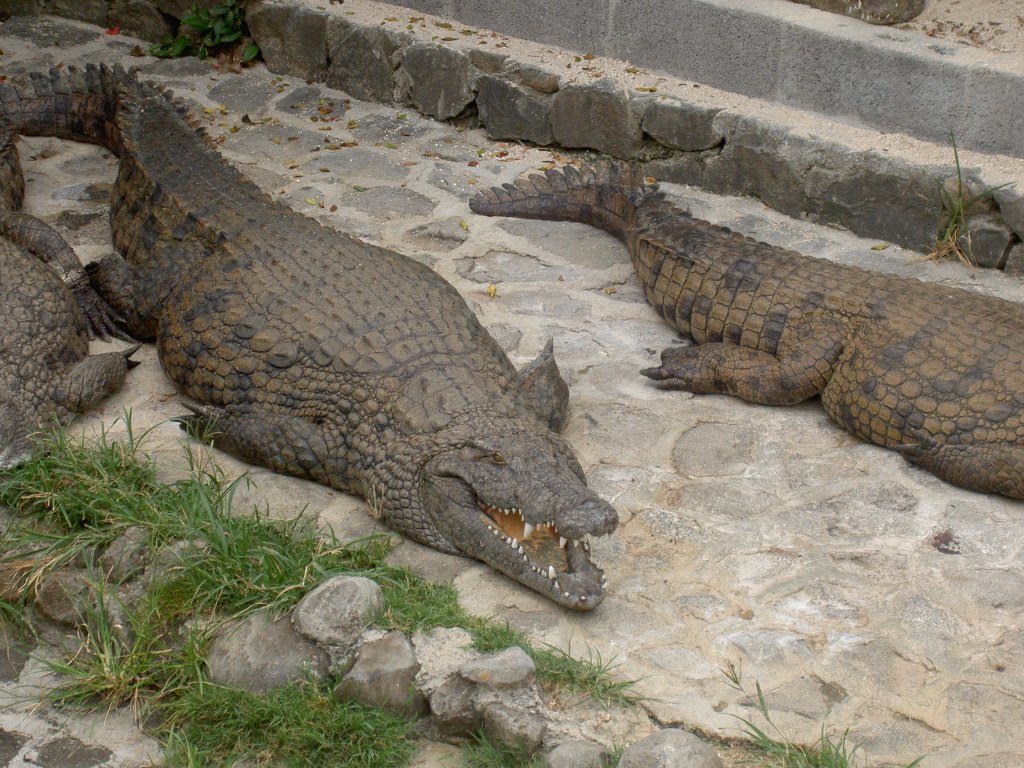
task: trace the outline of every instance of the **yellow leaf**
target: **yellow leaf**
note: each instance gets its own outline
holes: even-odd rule
[[[494,298],[497,293],[497,286],[494,284],[489,284],[487,288],[487,293],[490,298]]]
[[[883,243],[871,246],[871,250],[877,251],[881,251],[887,249],[890,245],[887,243]]]
[[[309,204],[314,206],[318,204],[317,200],[313,198],[305,198],[305,202]]]
[[[464,220],[460,220],[459,225],[463,230],[468,232],[469,228],[468,223]]]

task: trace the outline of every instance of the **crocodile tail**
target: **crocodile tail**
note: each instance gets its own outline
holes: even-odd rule
[[[580,169],[570,166],[519,179],[514,183],[481,191],[470,200],[469,205],[474,212],[485,215],[582,222],[602,229],[625,241],[638,207],[648,196],[659,195],[656,183],[649,182],[637,168],[624,163],[606,161]]]
[[[122,68],[91,64],[83,68],[52,68],[47,72],[32,72],[25,78],[10,78],[0,83],[0,119],[8,123],[15,134],[51,136],[102,145],[119,155],[121,150],[120,133],[116,120],[121,93],[125,84],[134,81]]]

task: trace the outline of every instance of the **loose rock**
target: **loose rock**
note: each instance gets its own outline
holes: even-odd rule
[[[618,768],[721,768],[722,763],[710,746],[693,734],[679,729],[668,727],[634,743],[623,752]]]
[[[339,575],[324,582],[307,594],[293,610],[292,622],[296,630],[308,638],[320,644],[348,647],[355,643],[361,632],[386,608],[383,594],[377,583],[367,578]]]
[[[363,645],[354,665],[334,691],[336,698],[343,700],[351,699],[367,705],[379,707],[407,715],[416,715],[425,712],[426,703],[421,694],[416,690],[415,677],[419,668],[411,642],[399,631],[390,632],[380,639]]]

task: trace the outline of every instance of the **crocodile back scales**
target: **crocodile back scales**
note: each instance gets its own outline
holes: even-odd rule
[[[690,216],[624,165],[605,163],[582,170],[566,168],[479,193],[470,203],[474,211],[485,214],[582,221],[610,231],[625,243],[648,301],[666,321],[707,349],[688,356],[684,388],[697,392],[728,392],[756,402],[786,403],[818,394],[831,417],[850,432],[880,445],[902,449],[908,457],[956,484],[1024,497],[1024,309],[1018,304],[962,289],[865,271],[775,247]],[[978,447],[969,463],[951,458],[961,445]],[[680,380],[669,365],[652,377]],[[775,388],[776,368],[783,372]],[[595,213],[595,203],[609,210]]]

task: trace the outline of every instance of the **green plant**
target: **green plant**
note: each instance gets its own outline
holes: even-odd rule
[[[972,268],[976,265],[973,258],[970,228],[968,226],[968,217],[992,198],[995,192],[1010,185],[1009,183],[986,188],[978,194],[972,194],[965,185],[957,146],[954,136],[951,132],[950,138],[953,149],[956,173],[956,189],[952,193],[943,186],[939,188],[943,206],[947,213],[946,220],[940,228],[935,247],[928,255],[929,259],[957,259],[966,266]]]
[[[192,10],[181,19],[181,25],[193,30],[193,34],[176,36],[164,35],[159,42],[150,48],[150,53],[155,56],[165,58],[175,58],[192,55],[205,59],[211,51],[242,41],[244,33],[244,19],[243,0],[225,0],[224,2],[208,9],[193,5]],[[242,62],[252,61],[259,53],[258,45],[250,40],[244,46],[241,57]]]
[[[539,768],[544,764],[541,755],[531,755],[530,750],[524,746],[512,746],[500,744],[493,741],[483,729],[478,729],[472,736],[470,741],[463,746],[462,753],[463,758],[469,768]]]
[[[859,763],[854,761],[861,745],[848,743],[848,730],[837,737],[828,732],[826,725],[822,723],[818,741],[808,747],[791,743],[772,720],[760,682],[755,682],[756,696],[751,696],[742,684],[739,670],[731,662],[722,671],[732,687],[754,701],[757,713],[764,719],[768,730],[760,727],[749,719],[736,716],[743,725],[745,733],[751,739],[753,749],[758,755],[760,768],[853,768]],[[919,768],[924,758],[920,756],[904,768]]]

